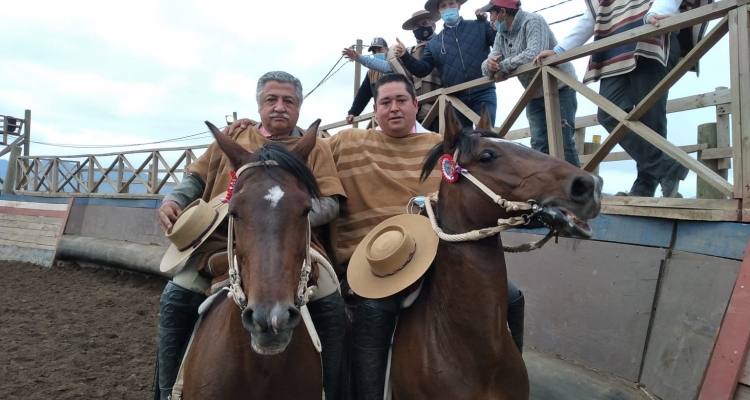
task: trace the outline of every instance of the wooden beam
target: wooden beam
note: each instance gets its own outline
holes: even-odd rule
[[[723,321],[721,325],[711,358],[698,399],[703,400],[732,400],[747,352],[750,339],[750,243],[749,241],[745,254]]]
[[[632,158],[627,152],[621,151],[623,152],[611,152],[604,158],[603,162],[621,161],[628,160],[632,160]],[[699,151],[715,150],[717,149],[707,149],[707,145],[703,144],[698,144],[694,145],[687,145],[677,147],[686,153],[695,153]],[[592,155],[579,155],[580,163],[584,163],[590,159]],[[705,157],[701,157],[701,159],[708,159]],[[720,158],[719,156],[714,158]]]
[[[542,69],[542,79],[548,141],[549,152],[550,156],[565,160],[564,153],[561,119],[558,85],[558,81],[555,76],[549,73],[549,70],[557,67],[546,67]]]
[[[455,110],[456,110],[465,116],[469,119],[475,124],[479,123],[480,117],[475,112],[459,99],[453,96],[445,96],[447,100],[451,102]]]
[[[730,12],[730,36],[729,40],[730,60],[730,79],[733,97],[732,106],[732,125],[734,156],[736,162],[734,166],[734,179],[736,190],[735,197],[750,199],[750,72],[750,25],[747,6]]]
[[[727,148],[722,148],[708,149],[702,150],[701,158],[702,160],[721,159],[731,159],[733,152],[733,147],[725,147]]]
[[[510,128],[525,109],[529,102],[533,97],[542,85],[542,74],[540,69],[534,76],[519,100],[508,115],[502,125],[498,128],[498,132],[501,136],[507,134]]]
[[[550,72],[569,86],[586,97],[613,117],[619,120],[623,129],[614,129],[602,144],[601,148],[592,155],[590,160],[583,167],[586,171],[590,171],[597,166],[627,132],[628,129],[638,134],[646,140],[700,176],[722,193],[731,196],[733,191],[733,186],[714,172],[682,151],[673,144],[652,130],[640,121],[628,121],[625,112],[605,98],[566,74],[551,69]]]
[[[437,102],[432,104],[432,106],[423,120],[422,122],[421,120],[421,124],[426,130],[428,126],[433,122],[435,118],[439,118],[438,114],[439,112],[439,107],[437,103]]]
[[[679,209],[660,208],[662,207],[608,205],[603,204],[601,210],[602,214],[637,216],[655,218],[702,221],[737,221],[739,216],[739,210],[733,210]]]
[[[435,104],[440,109],[438,110],[439,116],[439,132],[442,136],[445,132],[446,126],[445,124],[446,122],[445,113],[446,106],[445,97],[447,96],[440,96],[438,100]]]
[[[653,208],[676,209],[692,209],[722,211],[732,211],[737,212],[740,208],[740,201],[736,199],[721,200],[717,199],[695,199],[675,198],[653,197],[621,196],[602,196],[602,205],[613,206],[644,206]]]

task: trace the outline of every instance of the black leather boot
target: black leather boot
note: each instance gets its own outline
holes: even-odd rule
[[[521,353],[522,353],[523,349],[524,325],[525,303],[525,299],[522,292],[520,297],[508,304],[508,312],[507,319],[512,338]]]
[[[342,298],[337,291],[325,297],[311,302],[307,306],[319,337],[322,345],[323,383],[326,400],[338,400],[342,397],[341,388],[341,376],[344,359],[345,337],[345,306]]]
[[[170,281],[165,287],[160,300],[158,338],[159,351],[158,356],[158,388],[161,400],[169,400],[182,360],[188,342],[198,317],[198,308],[206,297],[202,294],[185,289]]]
[[[380,299],[361,299],[359,304],[355,311],[353,335],[353,352],[352,356],[353,370],[357,396],[359,400],[383,400],[388,355],[390,344],[394,330],[399,309],[394,295],[390,298]]]

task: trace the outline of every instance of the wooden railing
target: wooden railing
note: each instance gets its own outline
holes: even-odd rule
[[[24,118],[13,117],[13,116],[0,115],[0,158],[12,152],[14,147],[19,147],[24,156],[29,154],[29,140],[30,136],[29,131],[31,120],[31,111],[26,109]],[[0,186],[4,184],[5,176],[0,176]]]
[[[750,221],[750,127],[750,46],[750,28],[748,24],[748,0],[723,0],[662,20],[659,27],[645,26],[547,58],[542,66],[522,65],[506,77],[532,72],[536,75],[521,97],[496,130],[510,139],[528,138],[528,129],[510,130],[539,87],[544,91],[551,156],[563,158],[557,84],[560,80],[619,121],[619,125],[607,136],[596,150],[589,154],[583,151],[585,128],[599,125],[595,115],[576,118],[576,137],[584,170],[593,171],[603,162],[630,159],[625,152],[612,153],[612,149],[628,131],[633,131],[691,170],[724,198],[715,200],[653,198],[605,197],[603,211],[609,213],[706,220]],[[133,185],[142,185],[142,196],[159,197],[168,187],[178,183],[195,157],[194,148],[175,148],[111,154],[56,157],[20,157],[15,187],[19,191],[29,193],[49,193],[72,192],[93,195],[110,192],[116,195],[126,195]],[[558,68],[558,64],[589,56],[600,51],[717,19],[717,23],[633,111],[626,112]],[[713,106],[716,111],[716,146],[711,148],[705,143],[677,147],[639,121],[640,117],[705,54],[723,37],[729,34],[730,88],[669,101],[668,113]],[[421,123],[426,126],[443,113],[448,100],[461,113],[476,123],[480,118],[453,94],[489,82],[485,77],[463,84],[441,89],[419,96],[419,101],[432,101],[436,104]],[[320,127],[323,133],[348,126],[345,120]],[[373,120],[373,113],[355,117],[354,122]],[[176,161],[167,163],[165,155],[168,151],[176,154]],[[718,165],[712,168],[703,164],[706,160]],[[732,180],[728,179],[727,173],[733,165]],[[439,118],[440,131],[444,131],[443,118]],[[695,159],[690,153],[698,153]]]

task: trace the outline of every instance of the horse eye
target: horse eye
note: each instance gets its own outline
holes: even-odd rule
[[[492,152],[488,151],[485,151],[480,154],[479,158],[479,162],[484,164],[489,163],[495,159],[496,155]]]

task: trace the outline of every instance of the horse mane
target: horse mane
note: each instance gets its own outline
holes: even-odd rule
[[[266,171],[273,166],[267,163],[272,160],[277,163],[279,167],[288,172],[302,182],[309,195],[313,198],[323,197],[315,177],[305,161],[300,158],[297,154],[289,150],[282,144],[272,142],[264,145],[258,152],[258,162],[262,162]]]
[[[476,146],[478,138],[495,138],[502,139],[502,136],[492,131],[477,130],[463,129],[458,135],[456,149],[461,153],[473,154]],[[424,160],[422,170],[420,176],[420,182],[424,182],[429,176],[444,153],[444,143],[440,142],[433,147],[428,153]]]

